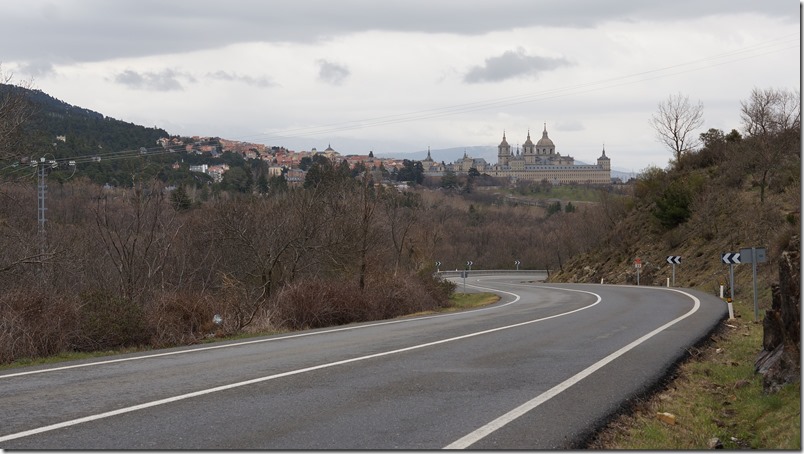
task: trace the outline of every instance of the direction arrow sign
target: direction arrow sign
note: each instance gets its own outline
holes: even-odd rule
[[[723,253],[721,258],[723,263],[726,264],[740,264],[741,262],[740,257],[741,259],[741,254],[739,253],[735,253],[730,252],[726,253]]]
[[[668,264],[680,264],[681,260],[681,256],[668,256],[666,260]]]

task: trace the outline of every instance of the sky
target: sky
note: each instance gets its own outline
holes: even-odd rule
[[[678,93],[704,105],[704,130],[741,131],[740,104],[756,88],[801,90],[801,7],[798,0],[419,0],[390,1],[358,0],[4,0],[0,36],[0,71],[65,102],[136,124],[159,127],[175,135],[212,136],[301,150],[331,147],[342,154],[396,155],[457,147],[498,146],[504,134],[513,148],[523,143],[530,132],[535,143],[546,128],[557,152],[593,164],[604,147],[614,169],[637,172],[649,166],[666,167],[673,154],[658,141],[649,121],[661,102]]]

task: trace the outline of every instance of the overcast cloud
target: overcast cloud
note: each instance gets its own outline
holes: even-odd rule
[[[500,56],[487,58],[484,65],[472,67],[464,77],[464,81],[468,83],[495,82],[517,77],[535,77],[542,72],[569,65],[568,61],[562,58],[551,58],[536,56],[527,56],[523,47],[513,51],[507,51]]]
[[[319,79],[327,83],[334,85],[341,85],[351,72],[344,66],[324,60],[318,60],[317,63],[319,66]]]
[[[188,74],[174,71],[170,69],[166,69],[159,72],[139,72],[128,69],[116,75],[114,79],[117,83],[136,89],[159,91],[164,91],[183,90],[184,88],[180,80],[191,83],[196,81],[194,77]]]
[[[540,133],[545,123],[558,151],[589,163],[598,157],[603,142],[613,167],[639,170],[650,164],[664,167],[671,155],[656,140],[647,121],[668,94],[680,92],[704,104],[705,128],[740,129],[739,104],[755,88],[800,88],[800,4],[789,0],[417,0],[395,1],[353,0],[8,0],[3,3],[3,25],[0,29],[0,66],[20,80],[32,78],[36,88],[66,102],[139,124],[160,126],[174,134],[217,136],[303,149],[331,147],[342,153],[399,153],[452,147],[497,146],[505,129],[511,145],[524,142],[528,130]]]
[[[264,88],[274,86],[276,85],[269,77],[263,76],[254,77],[249,75],[243,75],[220,70],[213,73],[209,73],[205,76],[212,79],[226,81],[230,81],[240,82],[255,87]]]

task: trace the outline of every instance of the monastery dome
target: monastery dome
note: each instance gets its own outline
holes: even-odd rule
[[[549,139],[548,134],[546,130],[546,124],[544,129],[542,138],[536,143],[537,148],[538,147],[556,147],[551,139]]]

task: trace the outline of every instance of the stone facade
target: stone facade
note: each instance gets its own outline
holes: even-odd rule
[[[498,146],[498,162],[494,165],[488,165],[484,159],[473,159],[464,153],[464,157],[451,164],[439,165],[431,159],[429,149],[427,158],[422,163],[426,173],[438,174],[448,170],[458,173],[466,173],[473,166],[478,172],[497,177],[505,177],[514,181],[522,179],[532,181],[547,181],[553,184],[577,183],[582,184],[611,184],[611,165],[604,148],[595,165],[575,165],[574,160],[571,156],[563,156],[557,152],[555,145],[548,135],[545,125],[542,138],[535,143],[532,142],[529,131],[520,153],[519,147],[514,151],[508,143],[504,132],[502,141]]]

